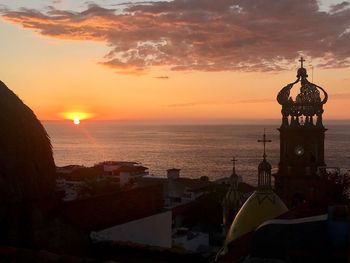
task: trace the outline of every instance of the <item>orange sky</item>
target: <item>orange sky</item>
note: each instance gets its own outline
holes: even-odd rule
[[[62,119],[63,112],[83,112],[92,113],[91,118],[97,120],[110,120],[166,122],[215,122],[230,123],[235,121],[280,118],[280,105],[274,100],[278,92],[284,85],[294,81],[299,62],[295,57],[287,70],[263,72],[259,70],[250,72],[243,70],[215,70],[211,72],[193,69],[179,70],[171,70],[168,64],[153,65],[138,73],[122,74],[119,69],[101,65],[101,60],[110,50],[108,43],[94,39],[85,41],[58,38],[41,34],[31,29],[26,29],[16,23],[1,19],[0,24],[0,32],[2,56],[0,66],[1,78],[26,104],[32,108],[40,119],[45,120]],[[350,101],[350,67],[327,69],[319,67],[307,56],[306,66],[311,80],[311,62],[314,66],[313,81],[327,90],[331,97],[325,107],[325,119],[350,119],[349,105]]]

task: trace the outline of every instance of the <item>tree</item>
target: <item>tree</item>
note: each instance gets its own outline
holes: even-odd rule
[[[328,170],[325,169],[320,172],[325,180],[327,192],[328,198],[329,196],[330,201],[337,203],[342,203],[346,202],[349,198],[350,178],[348,173],[341,173],[340,169]]]

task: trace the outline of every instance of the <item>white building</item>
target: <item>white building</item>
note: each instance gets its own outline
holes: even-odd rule
[[[84,183],[85,182],[79,181],[70,181],[60,177],[61,178],[56,179],[56,188],[59,192],[60,191],[64,192],[64,197],[61,199],[64,201],[69,201],[76,200],[78,197],[80,189],[83,187]]]
[[[104,176],[123,186],[137,179],[138,178],[149,175],[148,168],[141,165],[135,162],[126,162],[112,161],[109,161],[98,164],[98,165],[102,165],[104,173]]]
[[[180,177],[180,169],[173,168],[168,170],[167,171],[167,190],[165,204],[167,208],[171,208],[191,202],[195,200],[204,194],[213,184],[212,182],[198,179],[184,178]]]

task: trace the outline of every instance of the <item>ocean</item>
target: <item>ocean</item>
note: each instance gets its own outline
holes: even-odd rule
[[[111,122],[83,122],[78,126],[68,122],[43,122],[46,129],[51,139],[56,165],[61,166],[72,164],[91,166],[99,162],[107,160],[124,161],[137,161],[148,167],[151,175],[166,176],[166,170],[170,168],[181,168],[181,176],[196,178],[207,175],[210,179],[216,179],[230,175],[232,168],[232,156],[237,158],[236,171],[242,176],[244,181],[255,184],[257,176],[257,167],[262,158],[263,150],[263,145],[256,140],[261,139],[265,127],[267,137],[273,141],[267,144],[267,157],[273,167],[277,168],[279,157],[279,138],[278,125],[146,125],[123,125]],[[329,125],[326,133],[325,152],[327,165],[350,169],[350,125]]]

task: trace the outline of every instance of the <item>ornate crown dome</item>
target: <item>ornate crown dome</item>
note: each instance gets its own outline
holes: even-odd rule
[[[53,194],[55,185],[55,167],[50,140],[44,128],[31,109],[22,102],[12,91],[8,89],[4,83],[0,81],[0,120],[1,124],[0,133],[0,204],[7,203],[11,203],[24,202],[36,199],[45,198]]]
[[[277,97],[277,100],[280,105],[282,105],[282,127],[293,127],[297,126],[312,127],[312,126],[323,127],[322,119],[322,115],[324,111],[322,106],[328,101],[328,95],[326,91],[321,87],[315,84],[308,81],[308,77],[306,69],[303,67],[303,63],[305,60],[301,57],[300,61],[301,65],[297,72],[297,80],[293,82],[282,88]],[[294,99],[290,96],[291,90],[296,83],[300,82],[301,85],[299,94]],[[314,124],[314,117],[317,117],[316,124]]]

